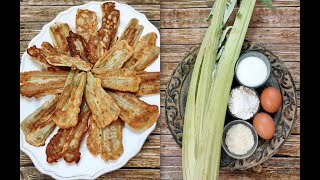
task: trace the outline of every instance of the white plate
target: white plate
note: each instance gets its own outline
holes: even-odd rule
[[[49,175],[56,179],[94,179],[105,173],[121,168],[133,157],[140,151],[145,141],[149,135],[156,127],[156,122],[148,129],[141,132],[135,131],[126,124],[123,130],[123,141],[124,151],[119,159],[112,161],[105,161],[100,158],[100,156],[95,157],[87,150],[86,143],[87,134],[82,142],[80,149],[81,154],[81,158],[78,164],[73,163],[69,164],[62,159],[61,159],[56,163],[51,164],[47,163],[46,158],[45,149],[50,140],[56,133],[58,129],[57,127],[47,139],[45,146],[37,147],[32,146],[26,142],[22,131],[20,128],[20,149],[28,155],[36,167],[41,173]],[[68,23],[71,29],[75,32],[75,20],[76,12],[78,8],[88,9],[97,13],[99,23],[97,24],[100,29],[102,13],[100,7],[103,2],[91,2],[84,5],[72,7],[65,11],[58,14],[54,20],[44,26],[39,34],[29,42],[28,48],[34,45],[41,48],[41,43],[45,41],[52,43],[49,33],[49,27],[56,22],[64,22]],[[155,32],[158,37],[156,43],[156,45],[160,47],[160,35],[158,30],[154,25],[149,22],[144,14],[138,12],[128,5],[115,2],[117,8],[120,12],[120,22],[118,30],[118,36],[120,36],[125,27],[131,18],[136,17],[144,27],[143,35],[150,32]],[[28,115],[35,111],[38,107],[51,97],[50,95],[39,98],[28,98],[20,96],[20,122]],[[20,72],[34,70],[41,70],[41,67],[34,62],[26,52],[22,55],[21,62]],[[142,100],[150,104],[154,104],[158,106],[160,113],[160,94],[141,97]],[[160,55],[157,60],[150,66],[145,71],[160,71]]]

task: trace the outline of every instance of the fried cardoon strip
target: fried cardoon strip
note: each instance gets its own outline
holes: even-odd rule
[[[119,40],[123,40],[127,41],[130,46],[134,46],[139,40],[142,33],[144,29],[144,26],[140,25],[139,24],[139,20],[135,18],[132,18],[127,25],[121,35],[119,39]]]
[[[144,70],[155,61],[158,57],[160,53],[160,48],[156,46],[145,46],[145,48],[144,48],[136,54],[135,54],[134,58],[136,62],[133,66],[130,67],[130,69],[133,69],[137,71],[142,71]]]
[[[141,71],[136,74],[140,77],[141,81],[140,86],[139,84],[139,89],[138,91],[134,93],[136,96],[139,96],[151,94],[160,93],[160,72],[149,72]]]
[[[62,92],[59,99],[56,110],[53,114],[53,119],[57,126],[58,126],[63,129],[67,129],[68,128],[73,127],[77,124],[78,120],[78,115],[80,111],[80,107],[85,86],[86,82],[86,73],[84,72],[79,73],[79,70],[72,70],[69,74],[66,81]]]
[[[76,15],[76,30],[77,34],[81,35],[86,41],[87,42],[88,42],[90,38],[97,30],[98,21],[96,13],[87,9],[78,9]]]
[[[100,42],[101,41],[99,35],[98,37],[98,32],[97,32],[91,36],[87,44],[87,46],[88,58],[91,63],[94,64],[104,55],[105,51],[105,50]]]
[[[127,60],[132,56],[133,52],[133,50],[131,46],[129,46],[127,42],[123,40],[121,41],[120,41],[114,46],[110,49],[98,60],[94,66],[94,68],[98,68],[115,69],[120,69]]]
[[[119,11],[115,9],[115,6],[113,2],[108,2],[101,5],[102,13],[102,23],[101,27],[98,32],[97,32],[90,37],[88,43],[87,50],[88,48],[88,57],[91,63],[95,64],[106,52],[106,51],[110,49],[111,45],[116,41],[116,36],[120,19],[120,13]]]
[[[23,132],[25,136],[26,142],[34,146],[41,146],[45,145],[45,141],[54,129],[55,128],[55,124],[52,120],[52,115],[56,107],[59,97],[58,95],[54,95],[51,99],[47,101],[43,104],[35,111],[33,113],[29,115],[22,121],[20,125]]]
[[[109,96],[101,86],[101,80],[98,78],[93,78],[95,77],[89,71],[87,74],[87,82],[85,92],[85,98],[92,113],[91,119],[94,121],[99,128],[103,128],[107,126],[114,121],[117,120],[120,113],[120,109],[117,105],[112,97]]]
[[[68,141],[68,145],[65,152],[64,156],[63,156],[65,161],[69,163],[74,162],[78,163],[79,162],[81,153],[79,151],[81,143],[88,128],[88,120],[91,114],[91,112],[88,106],[84,99],[81,108],[81,110],[79,115],[79,119],[77,124],[75,127],[71,128],[71,131],[67,141]]]
[[[49,143],[46,148],[46,152],[47,160],[48,163],[51,163],[58,162],[56,161],[62,157],[63,157],[66,148],[67,140],[70,134],[70,129],[72,128],[66,129],[62,129],[60,128],[56,134],[51,139]]]
[[[126,69],[112,69],[96,68],[98,69],[93,69],[92,72],[96,78],[97,78],[101,79],[101,83],[103,88],[107,88],[115,90],[130,92],[137,92],[139,89],[139,85],[141,81],[139,75],[138,77],[136,73],[134,70]]]
[[[53,94],[57,94],[61,93],[63,88],[69,72],[65,71],[27,71],[29,72],[24,72],[20,73],[20,93],[22,96],[31,97],[40,97],[46,95]]]
[[[97,156],[102,150],[103,145],[102,142],[103,132],[103,128],[99,128],[93,120],[91,119],[89,123],[88,135],[86,144],[89,151],[92,155]]]
[[[72,70],[77,69],[85,71],[89,71],[92,67],[93,66],[91,63],[81,59],[79,56],[73,57],[67,55],[61,54],[59,55],[48,56],[47,58],[46,58],[49,64],[56,66],[67,67],[71,67]]]
[[[48,42],[43,42],[41,45],[41,46],[45,53],[45,56],[54,55],[58,55],[60,54],[59,51]]]
[[[108,126],[102,129],[102,146],[101,150],[100,155],[105,161],[110,160],[114,160],[118,159],[123,152],[122,135],[124,123],[124,121],[122,121],[119,117],[119,119],[112,123]]]
[[[60,67],[56,67],[52,65],[47,62],[46,57],[47,54],[43,49],[39,48],[38,49],[35,45],[27,49],[27,53],[31,56],[34,61],[44,68],[48,70],[58,70],[62,69]]]
[[[62,157],[63,157],[66,162],[70,163],[74,162],[78,163],[79,162],[81,153],[79,151],[81,143],[82,140],[88,128],[88,120],[91,113],[88,107],[85,102],[86,101],[83,101],[81,106],[81,110],[79,116],[79,121],[76,126],[68,129],[61,129],[61,127],[58,131],[50,141],[46,148],[47,162],[51,163],[55,162]]]
[[[49,31],[52,41],[54,45],[58,50],[61,53],[66,55],[70,55],[69,49],[68,46],[67,39],[66,39],[69,34],[69,30],[70,32],[71,30],[68,24],[66,23],[64,23],[58,22],[50,26]]]
[[[126,62],[122,68],[128,68],[133,67],[136,62],[140,59],[141,59],[141,53],[139,52],[143,52],[143,51],[146,46],[155,46],[157,37],[156,33],[152,32],[150,32],[143,36],[139,41],[133,48],[133,54],[131,58]]]
[[[107,91],[115,100],[117,104],[120,108],[121,109],[119,117],[134,129],[143,130],[148,128],[157,120],[159,111],[158,110],[158,106],[156,105],[152,105],[148,104],[141,100],[136,96],[132,94],[118,91]]]
[[[70,30],[69,35],[67,38],[68,45],[70,52],[70,53],[72,57],[79,56],[82,60],[89,61],[88,56],[88,52],[87,52],[85,39],[80,35],[76,34],[71,31]]]
[[[99,36],[101,37],[103,45],[106,50],[110,49],[110,47],[116,39],[117,32],[120,21],[120,11],[116,9],[115,8],[115,3],[111,2],[106,2],[101,5],[102,15],[102,25],[99,31]]]
[[[119,119],[104,128],[99,128],[94,121],[90,121],[89,126],[87,142],[87,147],[91,154],[95,155],[96,157],[99,153],[104,160],[114,160],[118,159],[123,152],[123,146],[122,142],[123,130],[124,123],[119,117]]]

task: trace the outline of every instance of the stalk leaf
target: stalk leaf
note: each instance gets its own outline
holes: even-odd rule
[[[225,9],[224,16],[223,25],[225,25],[225,24],[228,20],[233,11],[234,8],[236,3],[237,3],[237,0],[227,0],[226,8]],[[213,15],[215,3],[214,4],[209,15],[207,19],[207,21],[211,20],[211,19]]]
[[[224,25],[228,20],[233,11],[234,8],[237,1],[238,0],[228,0],[227,3],[227,5],[225,11],[223,23]]]
[[[275,9],[275,8],[272,4],[272,0],[261,0],[261,2],[268,6],[270,9]]]
[[[229,31],[230,29],[231,31],[232,26],[229,26],[224,29],[220,38],[219,45],[218,47],[220,48],[225,39],[227,34]]]

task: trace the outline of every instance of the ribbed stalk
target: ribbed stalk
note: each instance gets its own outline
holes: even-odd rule
[[[203,119],[204,113],[204,106],[207,102],[206,99],[209,94],[212,78],[212,74],[216,58],[220,36],[222,29],[222,24],[224,12],[226,4],[226,0],[217,0],[215,3],[213,14],[210,25],[206,33],[200,48],[195,64],[190,84],[188,93],[188,97],[186,107],[186,111],[184,119],[184,128],[183,139],[188,139],[185,141],[183,140],[182,154],[183,158],[183,173],[184,179],[204,179],[203,169],[194,168],[199,163],[198,159],[202,151],[199,147],[202,143],[207,143],[204,141],[202,141],[200,134],[202,133],[201,128],[202,124],[201,119]]]
[[[225,118],[226,113],[227,109],[227,104],[234,74],[234,70],[235,64],[240,54],[241,50],[251,17],[255,4],[256,0],[242,0],[240,7],[233,26],[229,36],[226,42],[225,47],[218,64],[216,78],[212,87],[211,88],[205,115],[203,121],[208,126],[204,126],[202,130],[206,135],[208,137],[207,141],[207,145],[199,147],[206,153],[206,157],[202,157],[202,162],[205,166],[210,167],[214,167],[218,164],[220,164],[220,160],[222,137]],[[209,179],[218,179],[219,175],[219,165],[218,168],[212,168],[211,170],[208,170],[209,174],[208,175]]]
[[[183,178],[187,180],[207,179],[211,180],[218,179],[219,175],[221,145],[223,129],[229,95],[234,74],[234,66],[239,56],[255,4],[255,0],[242,0],[235,22],[228,38],[216,69],[214,68],[222,25],[222,21],[226,3],[226,0],[216,0],[211,23],[207,31],[199,51],[195,64],[189,88],[185,114],[184,121],[183,141],[182,150]],[[214,70],[214,81],[212,75]]]

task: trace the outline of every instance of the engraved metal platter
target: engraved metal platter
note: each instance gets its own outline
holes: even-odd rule
[[[244,170],[257,165],[265,161],[274,155],[284,143],[290,134],[296,120],[297,108],[297,100],[296,89],[292,78],[289,72],[283,63],[269,50],[258,44],[253,42],[245,41],[243,45],[241,53],[249,51],[259,51],[268,57],[272,67],[272,72],[269,78],[265,84],[259,88],[255,89],[258,93],[260,95],[263,89],[269,86],[272,86],[278,89],[282,95],[282,105],[276,113],[270,114],[276,125],[276,131],[274,137],[269,140],[264,140],[259,137],[258,149],[248,158],[239,160],[234,159],[227,155],[222,148],[221,151],[221,155],[220,168],[226,170]],[[165,116],[168,127],[178,145],[182,146],[183,122],[186,102],[189,85],[195,61],[199,50],[199,46],[194,46],[183,60],[179,64],[172,74],[167,86],[165,101]],[[225,125],[235,119],[227,112],[225,120]],[[234,77],[232,88],[240,85]],[[252,118],[247,122],[252,123]]]

